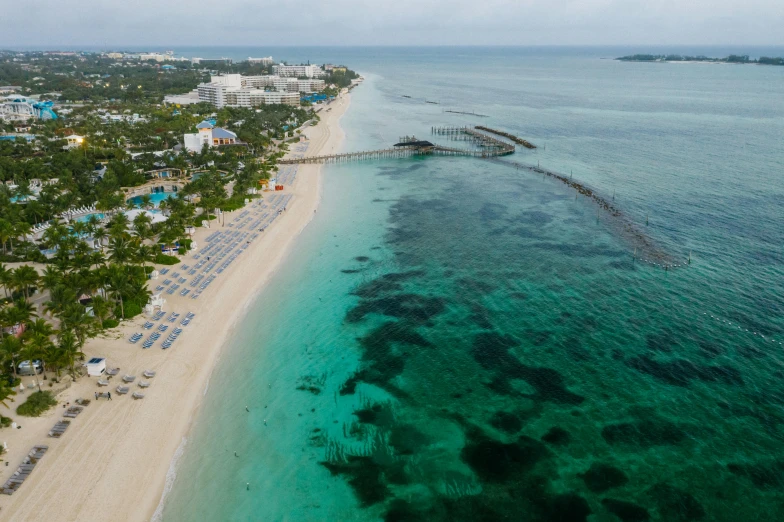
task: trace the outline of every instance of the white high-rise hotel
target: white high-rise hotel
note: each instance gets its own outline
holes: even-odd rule
[[[300,105],[300,93],[306,93],[317,92],[325,88],[324,80],[312,79],[300,80],[295,77],[265,76],[242,76],[238,74],[211,76],[211,83],[200,84],[197,88],[198,94],[198,100],[210,103],[218,108],[226,106],[235,107],[254,107],[266,104],[277,104]],[[266,91],[265,88],[273,88],[275,91]],[[306,67],[319,67],[315,66],[302,66]]]
[[[318,65],[288,65],[280,64],[273,66],[273,72],[277,75],[283,77],[308,78],[321,78],[326,74]]]

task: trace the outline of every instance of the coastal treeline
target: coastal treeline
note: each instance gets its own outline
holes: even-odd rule
[[[635,54],[616,58],[616,60],[624,61],[645,62],[705,62],[728,63],[749,64],[776,65],[780,66],[784,65],[784,58],[780,57],[761,57],[757,59],[750,58],[749,55],[732,55],[722,58],[713,58],[702,55],[695,56],[672,54],[665,55],[647,54]]]
[[[196,227],[210,227],[222,212],[240,209],[249,198],[255,198],[261,181],[270,178],[290,139],[296,139],[302,125],[319,118],[309,108],[267,104],[257,108],[217,108],[205,103],[171,107],[161,104],[164,93],[184,91],[208,79],[208,71],[180,61],[167,70],[155,63],[118,63],[87,52],[69,56],[49,56],[42,53],[0,53],[0,85],[17,85],[16,92],[59,100],[56,119],[11,120],[0,123],[0,221],[0,403],[16,399],[22,370],[33,375],[41,394],[24,411],[37,413],[48,404],[47,389],[65,373],[79,377],[82,349],[89,338],[141,313],[151,295],[148,285],[155,266],[180,263],[170,252],[186,253],[191,245],[190,235]],[[183,134],[191,133],[203,119],[236,133],[241,143],[225,147],[205,147],[193,153],[182,148]],[[154,210],[150,194],[128,200],[129,190],[155,181],[161,170],[178,179],[179,190],[159,203],[157,210],[167,219],[154,223],[149,213],[125,214],[130,209]],[[355,73],[347,70],[333,77],[342,84]],[[72,214],[74,209],[90,209],[77,219]],[[0,427],[11,421],[0,417]]]
[[[20,86],[24,95],[55,95],[59,101],[84,102],[160,103],[166,94],[180,94],[196,88],[201,83],[209,82],[211,74],[273,75],[273,65],[246,62],[224,62],[214,61],[199,63],[177,60],[162,64],[152,60],[137,60],[133,61],[112,59],[102,53],[82,52],[73,55],[51,54],[43,52],[24,52],[0,51],[0,85]],[[326,71],[325,82],[328,88],[323,93],[331,95],[351,85],[351,80],[360,77],[356,72],[344,66],[339,66]]]

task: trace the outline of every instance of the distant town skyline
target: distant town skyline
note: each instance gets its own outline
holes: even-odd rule
[[[323,2],[304,1],[290,4],[270,1],[225,0],[216,3],[196,4],[183,0],[108,2],[104,0],[82,0],[76,4],[51,0],[36,0],[25,6],[25,17],[40,13],[33,24],[14,18],[10,2],[3,0],[5,16],[0,19],[0,47],[45,46],[79,46],[128,47],[177,46],[354,45],[752,45],[767,46],[784,45],[784,2],[772,0],[696,0],[692,2],[673,0],[650,2],[639,0],[488,0],[481,2],[462,0],[421,2],[412,0],[381,1],[364,4],[346,0]]]

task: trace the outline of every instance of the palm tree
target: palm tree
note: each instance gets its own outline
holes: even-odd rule
[[[146,281],[142,280],[134,280],[129,283],[128,293],[129,297],[138,303],[147,303],[152,295],[152,294],[147,287]]]
[[[47,337],[52,337],[55,333],[54,329],[49,322],[42,318],[37,318],[30,322],[26,330],[25,334],[38,335],[43,335]]]
[[[30,287],[34,287],[38,284],[39,278],[37,271],[32,267],[28,265],[21,265],[13,271],[12,279],[13,285],[16,289],[23,290],[26,299],[29,299],[29,291]]]
[[[65,309],[61,315],[62,324],[61,328],[72,332],[78,339],[80,349],[84,344],[88,336],[92,333],[94,328],[96,319],[88,314],[84,306],[79,303],[72,303]]]
[[[94,230],[93,234],[93,238],[96,243],[97,241],[97,248],[103,249],[103,243],[107,236],[108,235],[105,228],[99,226]],[[94,249],[96,246],[94,243]]]
[[[62,314],[68,306],[76,302],[78,296],[75,290],[67,286],[60,284],[51,289],[49,301],[44,303],[44,309],[53,316]]]
[[[32,362],[42,358],[52,343],[48,336],[36,333],[26,333],[23,337],[22,348],[20,352],[20,359],[30,361],[37,386],[40,392],[41,390],[40,382]]]
[[[57,247],[64,238],[68,236],[69,232],[65,226],[59,223],[58,222],[45,230],[42,237],[44,244],[52,248]]]
[[[14,225],[14,235],[20,242],[26,240],[24,239],[32,233],[32,227],[29,223],[22,221],[19,222]]]
[[[108,286],[110,294],[114,298],[119,301],[121,308],[121,316],[124,320],[124,312],[123,293],[127,292],[129,288],[129,285],[127,276],[122,268],[116,265],[110,266],[110,271],[108,279]]]
[[[131,242],[123,236],[118,237],[114,237],[110,240],[109,247],[109,260],[119,265],[126,265],[132,258],[133,252]]]
[[[19,354],[21,349],[21,342],[15,335],[4,335],[0,341],[0,359],[5,364],[11,362],[14,379],[17,377],[17,362],[19,358]]]
[[[32,216],[37,226],[40,219],[43,218],[46,213],[46,209],[44,205],[40,202],[36,200],[31,200],[26,204],[25,214],[28,216]]]
[[[86,222],[76,221],[71,225],[71,229],[73,233],[80,237],[87,235],[89,231],[89,226]]]
[[[108,315],[111,310],[110,304],[107,300],[100,296],[94,296],[91,303],[93,312],[103,326],[104,318],[108,316]]]
[[[21,324],[26,325],[35,317],[37,317],[35,306],[20,298],[19,300],[15,301],[13,305],[4,309],[7,323],[11,325]]]
[[[3,253],[5,254],[7,253],[6,246],[6,242],[10,242],[10,239],[14,237],[14,228],[12,224],[8,221],[0,218],[0,242],[2,243]]]
[[[12,283],[12,271],[6,268],[5,264],[0,264],[0,285],[3,286],[6,298],[8,297],[8,289]]]
[[[89,259],[89,267],[99,267],[104,265],[106,260],[104,256],[99,250],[90,254]]]
[[[61,271],[50,265],[47,265],[44,270],[41,276],[41,282],[43,288],[50,291],[59,284],[63,281],[63,274]]]
[[[0,404],[8,408],[9,408],[8,404],[5,402],[13,393],[12,387],[8,385],[7,380],[0,380]],[[0,454],[5,449],[0,446]]]
[[[85,357],[83,352],[82,354],[76,335],[72,332],[68,330],[60,332],[58,339],[58,349],[61,355],[68,365],[70,369],[73,378],[76,379],[75,362],[77,358]]]

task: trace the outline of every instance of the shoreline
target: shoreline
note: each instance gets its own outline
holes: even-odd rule
[[[37,419],[16,416],[15,409],[25,398],[21,393],[10,406],[14,419],[23,429],[4,429],[0,434],[10,450],[3,458],[10,466],[1,468],[0,480],[6,481],[33,445],[48,444],[50,449],[22,487],[12,496],[0,496],[0,517],[4,520],[107,520],[149,520],[162,511],[178,459],[187,449],[187,439],[209,388],[210,379],[236,326],[246,318],[248,310],[291,252],[294,241],[313,218],[321,200],[323,175],[320,164],[299,165],[294,184],[274,194],[294,195],[285,212],[196,300],[176,294],[164,294],[166,313],[194,311],[197,315],[170,350],[161,350],[159,342],[148,351],[127,342],[130,333],[143,332],[144,315],[132,319],[103,336],[90,339],[83,349],[88,359],[93,356],[107,357],[107,367],[120,367],[120,373],[104,391],[113,391],[124,374],[139,375],[148,368],[157,371],[142,401],[114,394],[112,401],[94,399],[74,421],[60,440],[47,437],[48,431],[61,416],[63,406],[79,397],[93,399],[98,377],[83,377],[57,396],[58,405]],[[351,95],[346,92],[330,105],[331,111],[321,110],[319,125],[302,129],[309,142],[306,156],[339,151],[345,136],[339,121],[350,105]],[[206,245],[205,238],[217,230],[232,231],[220,225],[207,229],[199,228],[194,238],[201,249]],[[191,262],[197,250],[183,256],[181,263],[170,268],[172,272]],[[229,221],[237,217],[244,209],[226,214]],[[27,376],[23,384],[33,381]],[[0,412],[10,415],[2,406]]]

